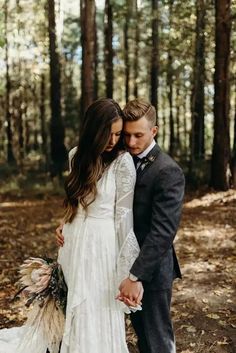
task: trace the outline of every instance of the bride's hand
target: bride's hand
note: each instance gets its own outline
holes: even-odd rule
[[[121,301],[125,304],[130,307],[138,307],[142,305],[141,301],[143,297],[143,293],[144,293],[142,282],[139,281],[135,282],[131,281],[128,278],[121,282],[119,289],[120,291],[116,298],[117,299]]]
[[[133,301],[128,298],[124,296],[121,296],[121,294],[119,294],[116,296],[116,300],[117,299],[122,302],[128,306],[134,306],[132,307],[139,305],[134,301]]]
[[[142,299],[144,290],[143,291],[143,287],[141,281],[133,281],[129,278],[125,278],[121,283],[119,287],[119,290],[120,292],[118,297],[130,299],[128,300],[133,303],[137,303],[139,305]]]
[[[63,246],[64,244],[64,237],[62,233],[62,231],[64,223],[61,223],[56,229],[56,241],[58,246]]]

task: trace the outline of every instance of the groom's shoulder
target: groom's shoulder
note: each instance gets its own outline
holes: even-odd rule
[[[176,170],[174,171],[178,171],[182,172],[182,169],[176,161],[167,153],[160,148],[159,147],[159,152],[155,161],[154,165],[156,170],[160,172],[169,170],[170,172]]]

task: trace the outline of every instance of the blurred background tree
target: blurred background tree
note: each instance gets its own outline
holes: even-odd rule
[[[95,98],[103,96],[112,97],[123,106],[127,100],[139,97],[149,99],[156,108],[159,126],[158,144],[182,165],[187,176],[188,184],[196,188],[203,184],[209,184],[216,189],[225,190],[236,184],[236,138],[235,134],[236,106],[236,0],[211,1],[201,0],[190,1],[170,0],[45,0],[40,2],[19,0],[0,0],[0,113],[0,172],[12,167],[15,173],[25,175],[33,169],[52,176],[61,175],[66,166],[67,151],[77,143],[79,126],[86,108]]]

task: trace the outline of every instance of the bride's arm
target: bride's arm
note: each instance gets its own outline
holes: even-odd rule
[[[136,178],[136,172],[132,158],[128,152],[119,157],[118,165],[116,169],[116,193],[115,216],[116,233],[119,246],[119,252],[117,262],[117,273],[119,284],[125,280],[131,284],[132,289],[129,293],[128,298],[132,301],[140,301],[141,297],[139,294],[142,292],[142,286],[141,282],[135,283],[128,279],[130,270],[139,253],[139,246],[133,230],[133,204],[134,190]],[[120,287],[121,295],[117,297],[121,299],[125,297],[125,295],[122,291],[122,284]],[[130,302],[126,304],[130,304]]]

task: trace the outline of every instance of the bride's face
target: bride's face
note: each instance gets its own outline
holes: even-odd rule
[[[123,120],[120,118],[113,123],[112,122],[110,137],[107,145],[105,149],[106,153],[107,152],[113,151],[112,150],[118,142],[120,138],[123,126]]]

